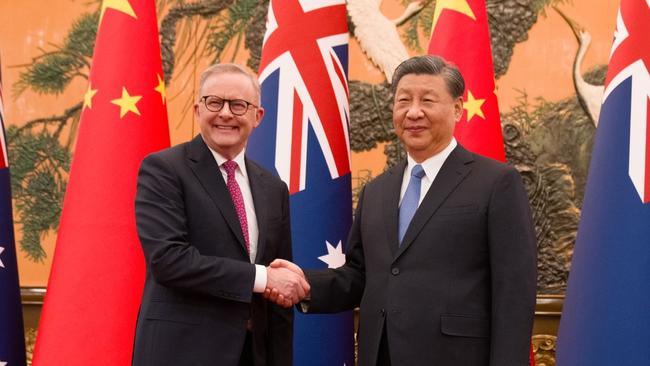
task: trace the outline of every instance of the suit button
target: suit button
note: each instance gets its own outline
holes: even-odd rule
[[[384,317],[385,317],[385,313],[386,313],[385,309],[381,309],[380,312],[381,316]]]
[[[391,269],[391,273],[396,276],[396,274],[397,276],[400,272],[399,268],[396,267]]]

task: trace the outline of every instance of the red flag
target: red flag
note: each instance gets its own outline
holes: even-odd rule
[[[465,94],[463,98],[465,110],[461,119],[456,125],[454,135],[458,142],[471,151],[481,155],[505,162],[505,154],[494,78],[490,39],[485,2],[481,0],[437,0],[434,12],[431,38],[428,50],[429,54],[438,55],[453,63],[460,69],[466,84]],[[534,355],[531,345],[530,364],[534,366]]]
[[[33,362],[35,366],[79,365],[108,366],[130,365],[136,321],[145,275],[145,265],[135,226],[134,203],[138,166],[145,155],[169,146],[169,135],[155,4],[153,0],[103,0],[89,84],[84,100],[81,123],[64,204],[50,279],[40,322]]]
[[[458,66],[464,78],[466,85],[463,116],[456,126],[454,135],[459,142],[470,151],[505,162],[505,154],[495,87],[490,41],[485,3],[483,0],[437,0],[432,27],[432,35],[428,50],[428,54],[439,55]]]

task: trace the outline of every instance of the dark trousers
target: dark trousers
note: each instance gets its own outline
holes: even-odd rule
[[[246,334],[245,342],[240,359],[239,366],[254,366],[254,357],[252,337],[252,333],[249,331],[247,331]]]

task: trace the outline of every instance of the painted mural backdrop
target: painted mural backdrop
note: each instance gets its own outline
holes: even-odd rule
[[[618,2],[578,0],[487,0],[487,7],[497,88],[507,158],[522,174],[531,199],[539,244],[538,284],[540,294],[561,294],[565,291],[599,108]],[[0,2],[0,48],[6,88],[9,153],[12,166],[12,178],[21,282],[22,286],[45,286],[57,230],[95,39],[100,3],[75,0],[58,0],[46,2]],[[349,68],[351,123],[350,130],[354,194],[367,181],[405,155],[392,130],[389,79],[395,66],[410,55],[425,54],[433,16],[435,0],[349,0],[347,4],[351,39]],[[170,128],[173,144],[188,140],[197,132],[191,112],[198,73],[210,63],[235,61],[246,65],[254,71],[258,70],[268,0],[206,0],[202,1],[158,0],[161,45],[170,116]]]

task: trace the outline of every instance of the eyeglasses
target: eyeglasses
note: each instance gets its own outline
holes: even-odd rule
[[[203,101],[207,109],[212,112],[217,112],[221,111],[226,103],[227,102],[230,110],[234,115],[241,116],[247,112],[249,107],[259,108],[257,106],[247,101],[240,99],[224,99],[217,96],[211,95],[208,95],[201,97],[200,101]]]

